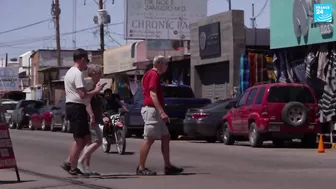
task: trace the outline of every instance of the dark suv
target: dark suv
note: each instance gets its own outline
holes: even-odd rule
[[[261,147],[264,141],[271,140],[275,146],[283,146],[285,141],[290,141],[293,139],[300,139],[304,146],[311,147],[316,145],[316,138],[317,134],[320,130],[319,122],[317,117],[318,107],[315,95],[311,88],[304,84],[270,83],[272,84],[264,84],[253,86],[245,91],[237,102],[236,107],[230,110],[228,114],[223,117],[223,140],[226,145],[232,145],[237,140],[244,140],[248,137],[251,147]]]

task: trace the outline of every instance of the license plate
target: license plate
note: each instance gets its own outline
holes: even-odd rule
[[[314,129],[315,125],[309,125],[308,128],[310,129]]]

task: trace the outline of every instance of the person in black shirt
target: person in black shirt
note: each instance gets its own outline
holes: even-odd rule
[[[127,112],[128,111],[127,107],[120,102],[120,99],[118,95],[117,94],[113,94],[111,89],[107,89],[104,91],[105,107],[105,111],[111,111],[115,113],[119,113],[118,112],[121,107],[123,110]]]

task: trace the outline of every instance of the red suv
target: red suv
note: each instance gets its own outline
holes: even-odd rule
[[[293,139],[300,139],[304,146],[311,147],[316,145],[316,138],[317,134],[320,130],[319,122],[317,117],[318,107],[315,95],[313,91],[308,85],[292,83],[271,83],[267,84],[262,84],[254,86],[248,89],[242,94],[235,107],[228,112],[223,118],[223,140],[225,145],[233,145],[235,141],[249,139],[251,147],[261,147],[264,141],[271,140],[275,146],[283,146],[285,141],[290,141]]]

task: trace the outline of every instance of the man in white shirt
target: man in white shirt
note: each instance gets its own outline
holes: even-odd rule
[[[87,92],[85,89],[84,76],[82,72],[87,69],[87,66],[90,61],[88,58],[88,53],[83,49],[77,49],[73,54],[73,58],[74,62],[73,66],[69,69],[64,77],[64,82],[66,98],[66,114],[68,121],[69,119],[71,129],[73,133],[74,141],[70,153],[70,159],[62,165],[62,168],[67,171],[72,175],[76,175],[83,174],[77,167],[79,156],[85,145],[91,142],[90,128],[86,106],[91,98],[96,94],[97,94],[101,91],[103,86],[99,84],[96,85],[94,90]]]

